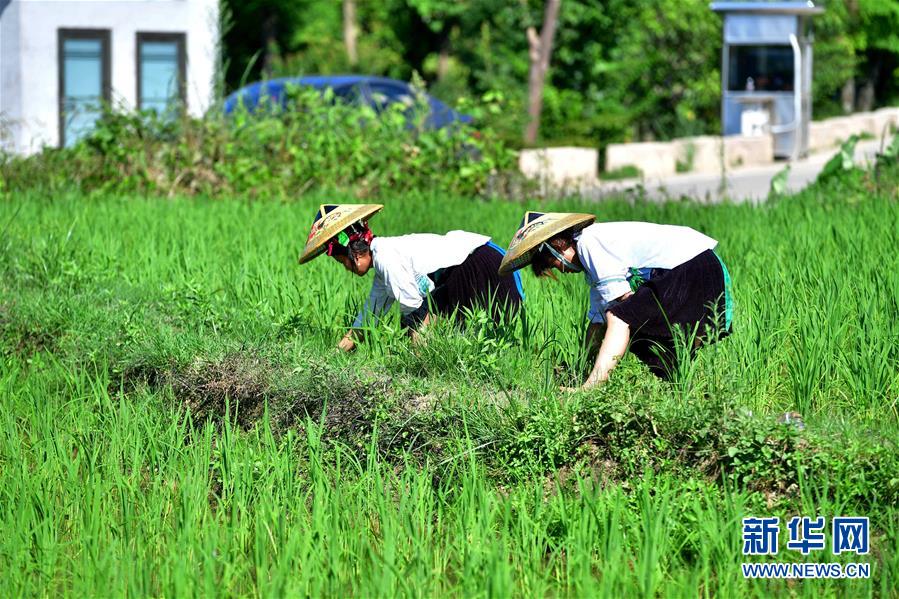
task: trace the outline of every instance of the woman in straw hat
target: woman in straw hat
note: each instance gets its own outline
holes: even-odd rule
[[[605,380],[628,348],[657,375],[668,379],[679,363],[675,337],[682,337],[692,353],[703,342],[710,343],[729,334],[732,311],[729,274],[724,264],[713,251],[717,241],[688,227],[636,222],[594,223],[595,217],[588,214],[527,212],[502,262],[499,273],[510,273],[532,262],[534,273],[541,277],[554,269],[562,273],[582,272],[589,287],[590,308],[587,341],[593,348],[602,333],[602,340],[594,366],[584,385],[590,387]]]
[[[479,306],[489,307],[494,321],[499,322],[518,310],[523,294],[518,274],[499,275],[499,269],[504,251],[490,241],[488,236],[462,231],[451,231],[445,235],[415,234],[396,237],[375,237],[368,225],[368,219],[384,207],[377,204],[330,204],[321,206],[316,216],[299,262],[303,264],[323,253],[327,253],[352,273],[362,277],[374,268],[375,276],[369,296],[351,328],[337,346],[348,352],[355,348],[354,330],[369,324],[397,302],[400,306],[402,324],[413,331],[427,325],[438,314],[455,314],[460,318],[464,310]]]

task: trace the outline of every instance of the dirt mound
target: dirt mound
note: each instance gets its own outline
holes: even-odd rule
[[[309,418],[324,425],[324,434],[329,437],[354,438],[370,432],[377,412],[389,400],[389,380],[382,378],[361,379],[354,372],[339,370],[329,365],[310,362],[290,370],[263,357],[249,353],[241,352],[227,355],[217,360],[199,359],[187,366],[162,369],[142,367],[129,369],[124,378],[135,378],[153,387],[170,387],[174,395],[189,412],[194,423],[200,425],[210,422],[220,424],[227,419],[245,429],[251,429],[268,412],[270,425],[276,433],[292,426],[297,426]]]
[[[184,370],[171,373],[168,381],[175,395],[189,411],[195,422],[202,423],[210,419],[218,420],[230,415],[241,427],[248,428],[264,414],[266,400],[272,391],[268,367],[259,358],[231,355],[218,362],[195,362]]]

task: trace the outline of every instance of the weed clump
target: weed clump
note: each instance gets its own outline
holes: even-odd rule
[[[200,358],[181,366],[174,364],[163,367],[138,364],[126,369],[123,378],[131,383],[127,387],[142,383],[158,388],[169,388],[194,424],[201,426],[211,423],[217,426],[227,420],[245,430],[252,429],[266,417],[273,433],[280,434],[292,427],[301,427],[307,418],[322,424],[324,437],[353,441],[370,433],[379,413],[389,405],[388,380],[376,378],[364,379],[323,364],[312,362],[291,370],[253,352],[229,353],[218,359]]]
[[[802,485],[827,487],[832,480],[853,481],[838,490],[841,497],[865,506],[899,501],[899,481],[893,473],[899,470],[899,454],[894,443],[872,433],[864,442],[813,429],[802,429],[791,423],[779,422],[776,417],[757,415],[746,409],[724,409],[715,401],[666,401],[637,393],[626,394],[612,387],[571,399],[569,405],[561,405],[556,398],[539,399],[528,406],[508,411],[485,458],[498,478],[508,484],[544,472],[565,478],[573,472],[602,486],[613,483],[624,485],[649,471],[687,477],[700,475],[730,488],[737,488],[761,495],[769,505],[798,498]]]
[[[232,419],[245,429],[251,426],[263,416],[267,398],[272,392],[269,367],[258,358],[230,355],[219,361],[197,361],[183,370],[170,373],[169,383],[175,395],[196,422],[203,423],[209,420]]]
[[[61,329],[53,323],[34,322],[16,318],[10,306],[6,304],[0,304],[0,349],[3,355],[10,356],[16,355],[27,359],[40,352],[47,351],[52,351],[57,347],[59,338],[63,333]]]

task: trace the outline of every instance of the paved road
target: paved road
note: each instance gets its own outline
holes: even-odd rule
[[[785,161],[766,166],[734,169],[728,172],[723,182],[721,173],[691,173],[674,175],[661,180],[644,180],[642,184],[648,197],[657,200],[674,199],[686,196],[704,202],[718,202],[725,198],[737,201],[760,202],[767,198],[773,177],[790,164],[790,170],[786,186],[788,191],[798,191],[813,182],[824,166],[839,150],[822,152],[792,163]],[[585,192],[585,196],[598,200],[613,194],[639,188],[641,181],[632,179],[602,183]],[[855,162],[861,165],[872,163],[881,146],[880,140],[867,140],[858,142],[855,149]]]

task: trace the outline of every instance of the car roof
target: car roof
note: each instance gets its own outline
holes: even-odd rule
[[[334,87],[340,87],[363,83],[378,83],[408,89],[408,84],[401,81],[382,77],[359,75],[328,75],[322,76],[284,77],[259,81],[245,86],[235,91],[232,95],[244,92],[251,92],[264,86],[269,89],[276,89],[287,84],[303,85],[317,88]]]
[[[330,75],[324,76],[288,77],[283,79],[286,81],[291,81],[312,86],[337,86],[354,84],[363,82],[370,83],[382,83],[407,88],[408,84],[402,81],[383,77],[360,75]]]
[[[402,81],[384,77],[353,74],[304,76],[283,77],[259,81],[246,85],[231,93],[225,100],[225,111],[229,112],[240,100],[256,103],[262,94],[279,94],[284,87],[291,84],[311,87],[317,89],[334,88],[338,93],[340,88],[346,88],[362,83],[383,85],[406,91],[410,90],[410,85]],[[427,95],[428,103],[434,108],[438,108],[440,112],[446,112],[452,115],[451,120],[459,120],[467,123],[473,120],[471,116],[459,113],[432,96]]]
[[[409,86],[404,82],[388,78],[363,75],[325,75],[321,76],[305,76],[283,77],[258,81],[241,87],[225,97],[226,111],[230,110],[235,102],[239,99],[256,102],[258,97],[263,93],[269,94],[278,93],[287,85],[294,85],[310,87],[321,90],[329,87],[337,90],[363,83],[387,85],[399,89],[408,90]]]

